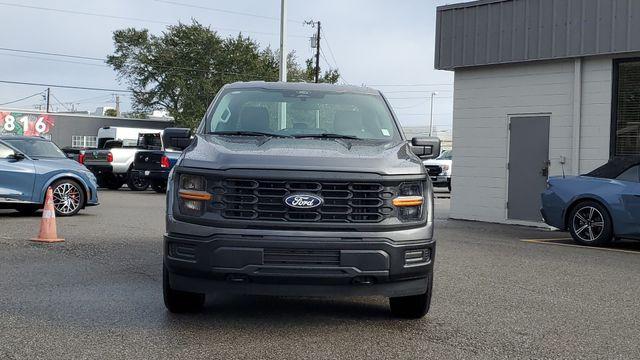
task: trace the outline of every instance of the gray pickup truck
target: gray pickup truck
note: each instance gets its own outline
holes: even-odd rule
[[[202,307],[207,294],[230,293],[288,296],[359,296],[380,295],[390,298],[391,312],[398,317],[418,318],[428,313],[431,300],[435,251],[432,186],[421,160],[439,155],[440,141],[436,138],[406,139],[389,104],[378,90],[360,87],[315,84],[250,82],[225,85],[217,95],[192,139],[183,130],[165,129],[165,137],[173,148],[184,149],[169,177],[164,252],[163,280],[165,306],[172,312],[194,311]]]

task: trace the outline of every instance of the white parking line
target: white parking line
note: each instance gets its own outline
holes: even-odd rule
[[[636,254],[636,255],[640,254],[640,250],[630,250],[610,248],[600,247],[593,247],[581,245],[574,244],[556,243],[552,241],[567,240],[572,240],[572,238],[553,238],[551,239],[521,239],[522,242],[537,244],[553,245],[569,247],[574,247],[584,249],[605,251],[627,253],[632,254]]]

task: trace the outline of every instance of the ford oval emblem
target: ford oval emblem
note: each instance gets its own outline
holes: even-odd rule
[[[295,194],[285,197],[284,200],[285,204],[290,207],[298,209],[313,209],[319,207],[323,204],[324,200],[320,197],[315,195],[307,194]]]

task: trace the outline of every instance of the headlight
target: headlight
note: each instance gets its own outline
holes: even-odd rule
[[[422,208],[424,201],[422,183],[402,183],[399,188],[399,196],[393,199],[393,205],[398,208],[398,218],[403,221],[410,221],[419,220],[422,216]]]
[[[440,165],[441,168],[443,172],[445,172],[449,171],[450,168],[448,164],[447,164]]]
[[[186,215],[197,216],[201,216],[204,212],[207,202],[212,200],[212,195],[205,191],[206,187],[206,181],[204,177],[195,175],[183,174],[180,177],[180,184],[178,192],[180,212]]]

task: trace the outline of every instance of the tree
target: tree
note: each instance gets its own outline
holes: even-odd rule
[[[119,80],[125,82],[133,93],[132,99],[134,111],[140,112],[158,109],[167,109],[178,125],[192,128],[196,127],[214,96],[223,85],[230,82],[255,80],[278,81],[279,61],[279,53],[269,48],[261,49],[257,42],[240,34],[235,37],[223,38],[209,28],[194,21],[190,24],[180,24],[173,26],[168,26],[166,31],[159,35],[153,35],[146,29],[129,28],[115,31],[113,36],[115,52],[107,58],[107,62],[118,74]],[[289,81],[313,81],[312,60],[307,60],[305,70],[298,66],[294,52],[287,55],[289,71]],[[339,76],[338,70],[330,70],[322,76],[323,82],[337,83]]]
[[[110,117],[116,117],[117,115],[117,111],[114,109],[106,109],[104,113],[105,116]]]

